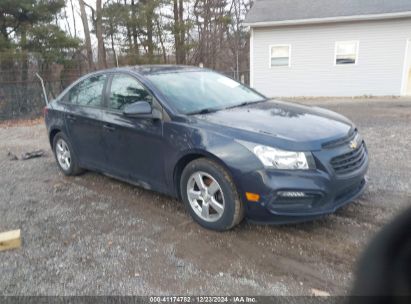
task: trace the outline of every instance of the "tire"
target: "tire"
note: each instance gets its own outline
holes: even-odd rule
[[[215,162],[205,158],[200,158],[189,163],[183,170],[180,181],[180,190],[181,196],[188,211],[195,221],[202,226],[208,229],[218,231],[226,231],[231,229],[242,221],[244,217],[244,206],[240,199],[235,186],[229,174],[222,166]]]
[[[53,141],[53,152],[58,166],[62,173],[68,176],[74,176],[78,175],[84,171],[79,167],[78,162],[77,156],[75,154],[71,144],[67,137],[64,133],[60,132],[54,136]],[[67,149],[68,153],[62,158],[58,155],[65,152],[60,149],[63,147],[63,150]],[[69,159],[68,163],[62,159]]]

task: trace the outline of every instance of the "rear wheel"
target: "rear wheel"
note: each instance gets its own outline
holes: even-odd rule
[[[70,176],[81,174],[82,170],[78,165],[78,162],[71,145],[68,140],[66,136],[61,132],[56,134],[53,140],[53,149],[56,160],[58,165],[60,169],[65,175]]]
[[[202,158],[193,161],[187,165],[182,174],[180,184],[180,189],[183,200],[187,208],[194,220],[204,227],[210,229],[218,231],[223,231],[228,230],[240,223],[244,216],[244,210],[243,205],[240,200],[235,186],[226,170],[216,162]]]

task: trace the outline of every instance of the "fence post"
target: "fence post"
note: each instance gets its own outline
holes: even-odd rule
[[[42,87],[45,100],[46,104],[47,106],[49,102],[48,103],[48,99],[46,91],[44,84],[43,78],[37,73],[36,74],[36,75],[39,79],[41,83]]]

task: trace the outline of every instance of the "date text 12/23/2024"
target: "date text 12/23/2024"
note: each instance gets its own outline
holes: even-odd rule
[[[156,296],[148,298],[150,303],[257,303],[259,302],[256,297],[240,296],[194,296],[162,296],[154,297]]]

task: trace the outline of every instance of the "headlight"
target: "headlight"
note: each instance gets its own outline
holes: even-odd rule
[[[250,145],[250,143],[241,143],[245,146],[256,155],[265,167],[278,169],[289,170],[307,170],[313,167],[313,159],[311,153],[301,152],[287,151],[271,147],[260,145]]]

